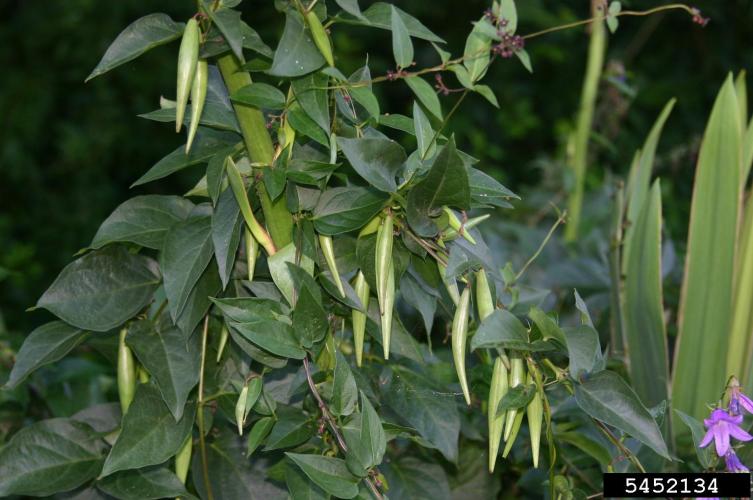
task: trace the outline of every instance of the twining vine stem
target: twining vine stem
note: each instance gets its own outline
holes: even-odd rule
[[[310,389],[317,403],[322,414],[322,418],[326,421],[339,447],[344,454],[347,453],[348,449],[344,439],[335,420],[326,404],[319,393],[313,380],[310,367],[310,363],[308,357],[304,357],[303,364],[307,381]],[[383,500],[383,497],[374,482],[367,476],[364,480],[374,496],[378,500]]]

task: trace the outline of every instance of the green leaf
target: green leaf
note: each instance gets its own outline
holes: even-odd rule
[[[164,247],[160,257],[160,267],[163,273],[165,293],[167,298],[170,312],[174,322],[182,312],[194,287],[211,260],[213,252],[212,244],[211,217],[206,216],[190,218],[175,225],[169,230],[165,238]]]
[[[619,375],[609,371],[603,371],[593,375],[581,384],[576,384],[575,391],[576,403],[590,416],[616,428],[638,440],[666,459],[671,460],[668,450],[658,426],[647,409],[640,401],[635,393],[624,381]]]
[[[305,348],[310,348],[316,343],[323,339],[329,329],[329,323],[327,313],[321,305],[321,291],[319,286],[311,275],[301,268],[291,263],[287,263],[293,281],[296,294],[295,306],[292,318],[292,325],[295,336]]]
[[[215,257],[218,267],[223,289],[227,287],[231,277],[241,237],[241,230],[243,226],[243,219],[237,202],[232,189],[226,189],[219,197],[217,205],[212,215],[211,221],[212,241]]]
[[[577,327],[565,328],[564,330],[568,351],[570,376],[577,380],[584,376],[596,371],[603,369],[603,362],[598,333],[593,327],[586,325],[582,325]]]
[[[203,10],[208,13],[212,21],[222,33],[223,37],[235,55],[240,61],[244,61],[243,50],[243,45],[244,33],[243,24],[241,20],[241,12],[226,8],[222,8],[215,10],[212,8],[207,8]]]
[[[164,13],[155,13],[143,17],[135,21],[125,28],[111,44],[98,64],[86,79],[88,81],[118,66],[135,59],[153,48],[175,40],[183,34],[184,23],[177,23]]]
[[[488,69],[490,61],[490,51],[492,39],[487,34],[488,28],[492,27],[489,21],[485,17],[478,21],[474,26],[466,41],[464,52],[464,59],[463,63],[467,70],[469,79],[474,83],[483,78]]]
[[[21,383],[32,373],[41,367],[59,360],[65,356],[73,349],[86,339],[88,333],[80,329],[71,326],[61,321],[53,321],[37,328],[28,335],[15,357],[15,362],[9,377],[5,385],[6,389],[13,389]]]
[[[231,98],[234,102],[255,107],[262,109],[279,110],[285,108],[286,100],[285,94],[277,88],[271,85],[257,82],[243,87],[232,94]]]
[[[283,77],[294,77],[301,76],[316,70],[325,64],[325,60],[314,43],[309,29],[302,17],[296,10],[291,9],[286,12],[286,23],[282,37],[274,55],[272,66],[268,72],[272,75]]]
[[[632,249],[626,266],[624,300],[625,335],[628,348],[630,378],[634,389],[644,403],[649,406],[654,406],[669,398],[668,391],[669,383],[668,350],[664,319],[661,260],[661,192],[658,179],[654,184],[635,223]]]
[[[362,20],[366,20],[362,13],[357,0],[335,0],[338,6],[339,6],[346,12]]]
[[[412,66],[414,52],[412,42],[406,26],[402,18],[393,5],[391,13],[391,20],[390,22],[392,34],[392,45],[394,58],[398,68],[406,68]]]
[[[564,333],[557,323],[540,309],[536,307],[532,307],[529,311],[528,316],[538,328],[541,333],[543,340],[548,340],[553,339],[560,343],[563,347],[567,345],[565,335]]]
[[[460,419],[455,402],[438,396],[440,392],[426,380],[416,374],[405,369],[393,374],[391,385],[384,390],[382,394],[385,402],[391,409],[411,426],[425,439],[437,448],[449,462],[456,462],[458,454],[458,439],[460,427]]]
[[[471,350],[500,347],[516,349],[520,349],[525,348],[528,344],[528,331],[516,316],[505,309],[495,309],[492,313],[484,319],[471,340]]]
[[[56,418],[35,423],[20,429],[0,451],[0,496],[4,497],[13,495],[46,496],[71,490],[96,477],[102,467],[103,457],[106,445],[87,424],[64,418]]]
[[[379,416],[365,394],[361,390],[361,412],[355,414],[349,423],[343,426],[342,430],[348,449],[347,461],[351,470],[354,468],[349,464],[354,461],[360,470],[364,472],[381,463],[386,449],[386,436]]]
[[[293,453],[287,451],[286,456],[290,459],[318,486],[328,493],[339,498],[354,498],[358,493],[358,479],[349,472],[344,461],[340,459],[316,455]]]
[[[499,109],[499,104],[497,99],[494,93],[490,87],[486,85],[476,84],[478,85],[474,85],[473,90],[485,98],[490,103],[495,107]]]
[[[313,221],[316,231],[321,234],[330,235],[336,235],[360,229],[381,211],[387,199],[385,195],[375,190],[362,187],[339,187],[327,189],[323,192],[313,212]]]
[[[555,432],[554,437],[557,441],[569,444],[577,448],[593,458],[600,464],[605,465],[612,463],[612,458],[608,450],[601,444],[580,432]]]
[[[511,387],[507,393],[502,397],[496,410],[496,415],[499,416],[504,415],[508,410],[526,407],[531,401],[536,393],[537,389],[535,384],[521,384],[514,387]]]
[[[355,410],[358,396],[358,390],[357,385],[347,361],[339,350],[336,353],[336,362],[334,372],[333,391],[330,409],[335,416],[348,416]]]
[[[140,468],[147,466],[160,464],[176,454],[184,443],[193,426],[196,407],[194,401],[188,404],[181,419],[177,423],[163,401],[157,389],[152,384],[139,384],[134,399],[123,419],[122,429],[105,462],[101,475],[103,477],[119,471]]]
[[[177,327],[171,326],[156,328],[151,320],[141,320],[131,325],[126,338],[126,342],[133,350],[139,361],[154,379],[163,399],[176,421],[181,419],[189,394],[198,381],[198,375],[200,367],[200,355],[199,336],[195,335],[187,342],[185,336]]]
[[[317,72],[305,76],[292,81],[292,89],[296,99],[304,111],[325,133],[329,134],[330,130],[329,101],[329,95],[327,89],[329,78],[325,73]]]
[[[188,494],[184,486],[174,472],[165,467],[152,467],[119,472],[111,475],[97,482],[97,488],[110,496],[123,500],[145,500],[180,497],[186,498]]]
[[[294,287],[295,281],[288,264],[295,264],[302,268],[311,275],[313,275],[314,269],[314,261],[303,252],[300,253],[300,258],[296,258],[297,250],[294,243],[290,243],[278,251],[268,259],[268,265],[270,273],[275,284],[290,305],[295,304],[294,295],[295,291]]]
[[[700,464],[705,470],[713,467],[714,456],[713,447],[700,448],[699,445],[706,433],[706,430],[701,422],[679,410],[675,409],[674,411],[690,430],[692,435],[693,447],[694,448]]]
[[[418,150],[422,158],[431,157],[436,148],[435,141],[433,141],[434,135],[434,130],[432,129],[430,121],[417,102],[414,102],[413,109],[413,120],[418,146]]]
[[[506,32],[513,35],[517,29],[518,17],[515,2],[514,0],[499,0],[499,9],[498,16],[507,21]]]
[[[296,101],[288,107],[287,112],[288,121],[291,127],[297,132],[308,137],[326,147],[329,147],[329,136],[322,129],[303,109],[299,103]]]
[[[298,408],[286,406],[279,406],[275,415],[277,419],[269,435],[266,440],[264,451],[269,451],[297,446],[309,440],[315,433],[314,423]]]
[[[248,436],[246,456],[251,456],[267,437],[275,424],[275,421],[273,417],[263,417],[253,424]]]
[[[232,109],[223,102],[216,102],[211,100],[208,94],[200,118],[199,126],[225,131],[235,132],[240,134],[240,128]],[[175,123],[176,119],[176,111],[175,107],[166,107],[146,113],[139,114],[138,117],[162,123]],[[189,126],[191,119],[191,111],[190,107],[185,111],[184,125]]]
[[[741,129],[733,80],[730,75],[720,91],[711,113],[698,156],[691,209],[685,268],[679,311],[679,330],[674,367],[672,394],[674,407],[698,419],[707,413],[707,404],[716,401],[729,375],[725,363],[708,362],[708,360],[724,360],[728,350],[735,271],[735,255],[741,192]],[[733,349],[742,348],[736,344]]]
[[[438,229],[430,217],[436,216],[443,205],[447,205],[462,209],[468,209],[470,204],[470,190],[468,174],[461,158],[455,146],[454,137],[448,142],[436,156],[428,173],[421,181],[412,188],[408,194],[407,218],[412,228],[421,236],[427,237],[435,235]]]
[[[85,330],[104,332],[115,328],[138,313],[150,300],[159,283],[160,279],[155,262],[146,257],[132,254],[120,246],[111,246],[87,254],[68,265],[63,270],[38,301],[37,306],[48,310],[69,324]]]
[[[198,324],[204,317],[208,310],[211,304],[210,297],[214,297],[222,290],[222,284],[215,265],[210,264],[204,271],[196,284],[191,291],[186,301],[186,305],[175,322],[186,337],[190,336]]]
[[[223,312],[230,327],[251,342],[275,355],[298,359],[302,359],[306,354],[295,335],[287,317],[282,315],[279,306],[265,299],[247,298],[249,299],[222,299],[213,301]]]
[[[442,120],[443,115],[442,114],[441,105],[437,94],[430,84],[420,77],[413,76],[403,79],[409,87],[410,87],[414,94],[430,113],[440,120]]]
[[[357,173],[374,187],[385,192],[395,192],[397,188],[395,177],[406,158],[405,150],[396,142],[385,137],[374,137],[352,138],[338,137],[337,142],[351,165]]]
[[[533,73],[532,62],[531,64],[530,56],[525,49],[519,49],[514,52],[516,56],[524,67],[529,73]]]
[[[224,150],[229,146],[237,144],[240,139],[235,133],[214,131],[202,127],[197,134],[189,154],[185,154],[185,146],[179,147],[158,162],[130,186],[133,187],[166,177],[174,173],[190,166],[209,161],[217,153]]]
[[[96,249],[113,242],[129,242],[153,249],[161,249],[165,234],[171,226],[184,219],[189,215],[195,204],[180,196],[152,195],[145,195],[133,197],[117,207],[113,212],[101,225],[93,239],[89,247]]]
[[[297,500],[328,500],[331,496],[309,480],[301,469],[289,463],[285,468],[285,482],[290,494],[290,498]]]
[[[410,36],[421,39],[433,42],[444,43],[442,39],[433,33],[414,17],[408,14],[397,7],[385,2],[376,2],[369,7],[363,14],[367,21],[366,23],[358,19],[343,19],[343,21],[355,24],[364,24],[369,26],[387,30],[392,30],[391,16],[393,7],[396,10],[405,25]]]
[[[422,461],[414,457],[405,457],[390,463],[384,470],[384,474],[390,487],[389,493],[391,498],[400,499],[417,499],[448,500],[454,498],[451,494],[446,474],[440,465]]]
[[[520,199],[517,195],[490,176],[479,170],[474,168],[468,168],[468,175],[470,188],[471,204],[472,208],[486,208],[491,207],[512,208],[510,201],[514,199]]]

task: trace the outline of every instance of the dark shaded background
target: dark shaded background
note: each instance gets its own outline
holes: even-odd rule
[[[120,203],[134,194],[184,192],[201,176],[197,168],[130,191],[127,187],[155,162],[184,141],[170,127],[135,117],[158,107],[160,94],[173,98],[177,44],[156,49],[141,58],[85,85],[83,81],[120,30],[142,15],[160,10],[181,21],[193,14],[193,0],[15,0],[3,0],[0,27],[0,256],[0,314],[10,332],[25,333],[49,317],[43,312],[25,313],[76,251],[90,241],[100,222]],[[714,96],[727,72],[753,67],[753,0],[705,1],[696,4],[713,21],[704,29],[692,24],[684,13],[673,12],[648,18],[623,18],[618,33],[609,39],[609,72],[622,82],[620,87],[605,81],[600,96],[588,186],[598,188],[609,171],[623,173],[665,101],[674,96],[679,102],[664,132],[656,170],[664,179],[664,202],[669,234],[683,239],[692,184],[694,151]],[[497,62],[485,80],[499,98],[501,109],[496,111],[478,96],[468,98],[450,124],[463,148],[482,160],[481,166],[514,190],[536,200],[536,192],[560,192],[564,181],[561,161],[564,139],[577,109],[587,46],[586,30],[579,28],[536,39],[528,45],[536,74],[530,75],[514,60]],[[459,55],[472,24],[490,3],[482,0],[395,0],[395,4],[412,14],[447,41],[447,49]],[[339,66],[346,74],[363,64],[362,55],[368,53],[373,75],[383,74],[392,64],[389,32],[338,25],[332,30]],[[521,34],[585,17],[589,11],[589,0],[518,0]],[[244,0],[245,19],[272,45],[281,32],[283,19],[268,0]],[[409,113],[409,92],[402,82],[378,87],[384,111]],[[419,67],[436,64],[438,58],[430,45],[418,41],[416,56]],[[646,9],[664,2],[625,0],[623,8]],[[454,96],[444,99],[445,110],[450,108]],[[521,217],[520,212],[509,212],[508,217]]]

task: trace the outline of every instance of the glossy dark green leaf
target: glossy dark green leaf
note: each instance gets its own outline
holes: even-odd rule
[[[227,287],[231,277],[242,233],[243,221],[238,204],[231,189],[226,189],[219,197],[216,207],[212,215],[211,223],[212,227],[212,241],[216,260],[223,288]]]
[[[258,33],[246,23],[241,20],[240,24],[242,48],[251,50],[269,59],[273,57],[274,52],[260,37]],[[212,25],[206,38],[200,49],[200,58],[208,59],[228,51],[230,48],[221,32],[216,26]],[[261,59],[255,59],[243,65],[244,69],[251,62],[259,62]],[[265,60],[266,65],[265,69],[268,69],[269,65]]]
[[[165,290],[171,315],[174,321],[182,312],[194,287],[211,260],[213,252],[212,237],[212,218],[208,216],[191,217],[173,226],[166,235],[163,250],[160,256],[160,267],[163,273]]]
[[[700,448],[699,445],[707,431],[704,427],[703,423],[679,410],[675,409],[675,412],[683,422],[690,430],[695,451],[700,464],[705,469],[713,468],[714,453],[712,450],[713,447]]]
[[[493,313],[488,316],[484,319],[471,340],[471,350],[475,350],[481,348],[489,348],[502,347],[516,349],[525,348],[528,344],[528,332],[526,328],[517,317],[505,309],[495,309]]]
[[[13,389],[21,383],[32,373],[41,367],[59,360],[65,356],[88,336],[87,332],[60,321],[53,321],[37,328],[28,335],[15,357],[15,363],[5,386],[8,389]]]
[[[289,463],[285,468],[285,482],[290,494],[290,498],[297,500],[328,500],[330,496],[310,480],[300,468]]]
[[[329,77],[323,73],[317,72],[299,78],[292,81],[292,89],[296,99],[304,111],[325,133],[329,134],[330,130],[329,101],[329,95],[327,89],[329,81]]]
[[[227,8],[215,9],[210,8],[205,10],[210,16],[212,21],[222,33],[223,37],[237,58],[242,61],[244,60],[243,51],[243,44],[244,32],[241,19],[241,12]]]
[[[529,311],[528,316],[538,328],[541,333],[543,340],[547,340],[554,339],[563,346],[567,346],[565,335],[564,333],[555,320],[550,317],[540,309],[536,307],[532,307]]]
[[[414,52],[412,42],[407,28],[401,16],[394,6],[391,10],[390,25],[392,33],[392,45],[394,58],[398,68],[406,68],[412,65]]]
[[[391,11],[393,7],[391,4],[383,2],[376,2],[363,12],[363,16],[367,19],[367,23],[356,18],[345,21],[355,24],[363,24],[374,27],[389,30],[391,29]],[[408,14],[397,7],[394,7],[397,11],[406,27],[409,34],[413,37],[433,42],[444,43],[442,39],[433,33],[414,17]]]
[[[412,188],[408,194],[408,201],[407,214],[410,225],[419,235],[428,237],[436,234],[438,229],[431,219],[443,205],[451,206],[461,209],[468,209],[470,204],[470,191],[468,175],[462,159],[456,149],[454,139],[451,139],[436,156],[428,173],[421,181]]]
[[[253,424],[248,434],[247,447],[246,456],[251,456],[267,437],[275,424],[275,421],[273,417],[262,417]]]
[[[0,451],[0,496],[22,495],[37,496],[44,496],[71,490],[96,477],[101,468],[106,445],[87,424],[64,418],[56,418],[35,423],[20,429]]]
[[[287,358],[276,356],[258,347],[249,341],[234,329],[229,329],[229,333],[235,344],[253,360],[271,368],[279,368],[284,367],[287,363]]]
[[[341,7],[344,11],[360,19],[366,20],[362,13],[357,0],[336,0],[337,5]]]
[[[640,401],[635,393],[624,381],[619,375],[609,371],[602,371],[591,376],[580,384],[576,384],[575,393],[576,400],[579,406],[592,417],[616,428],[638,440],[666,459],[671,459],[659,427],[647,409]]]
[[[508,392],[504,395],[500,401],[496,411],[498,416],[503,415],[508,411],[506,410],[523,408],[527,406],[533,398],[537,390],[534,384],[520,385],[510,388]]]
[[[438,95],[433,87],[421,77],[410,77],[404,79],[406,83],[411,89],[418,99],[434,117],[440,120],[442,119],[442,113],[441,106]]]
[[[165,403],[177,422],[181,418],[190,392],[197,383],[200,364],[200,356],[199,335],[194,336],[187,342],[183,333],[177,328],[173,326],[156,327],[151,320],[141,320],[131,325],[127,334],[126,341],[136,355],[139,361],[148,371],[155,381]]]
[[[422,461],[414,457],[405,457],[391,463],[383,469],[384,474],[390,487],[390,498],[423,498],[435,500],[448,500],[452,498],[446,474],[440,465]]]
[[[287,112],[287,118],[290,125],[296,132],[308,137],[326,147],[329,147],[329,136],[322,129],[303,109],[297,101],[288,107]]]
[[[402,370],[395,372],[390,386],[383,391],[384,400],[389,407],[424,438],[438,449],[448,461],[456,462],[458,454],[458,439],[460,428],[460,419],[454,399],[447,399],[439,396],[440,392],[426,380],[407,370]]]
[[[140,469],[119,472],[111,475],[97,482],[97,488],[111,496],[123,500],[148,500],[164,498],[187,497],[187,491],[174,472],[165,467],[149,467]]]
[[[103,332],[113,329],[138,313],[150,300],[159,283],[160,279],[155,262],[144,256],[132,254],[120,246],[111,246],[87,254],[68,265],[64,269],[38,301],[37,306],[48,310],[71,325],[87,330]]]
[[[300,408],[285,406],[278,406],[276,414],[276,420],[273,427],[266,440],[264,451],[268,451],[293,447],[305,442],[311,438],[315,432],[314,422],[302,412]]]
[[[199,125],[219,130],[240,133],[240,128],[232,109],[223,103],[213,101],[207,96],[204,107],[201,114]],[[141,118],[163,123],[174,123],[176,119],[176,111],[174,107],[166,107],[138,115]],[[186,126],[190,125],[192,111],[189,106],[185,113],[184,124]]]
[[[413,119],[416,137],[418,145],[418,151],[422,159],[424,158],[431,157],[436,149],[434,138],[435,133],[428,118],[417,102],[414,102],[413,109]]]
[[[598,333],[594,328],[586,325],[564,329],[568,352],[568,356],[570,360],[569,369],[571,377],[577,379],[592,372],[603,368],[603,362]]]
[[[556,432],[554,436],[556,440],[565,443],[572,445],[592,457],[599,463],[605,465],[612,463],[612,458],[608,450],[601,444],[583,433],[577,432]]]
[[[405,151],[398,143],[390,139],[382,137],[367,137],[350,139],[343,137],[338,137],[337,141],[347,159],[359,175],[377,189],[387,192],[394,192],[397,188],[395,177],[406,158]]]
[[[312,39],[310,30],[300,14],[295,9],[289,9],[286,14],[286,22],[282,37],[275,52],[272,64],[269,73],[276,76],[289,77],[301,76],[316,70],[324,65],[325,61]]]
[[[507,208],[512,208],[511,201],[520,198],[504,186],[488,175],[477,169],[471,167],[467,169],[470,188],[471,204],[474,208],[494,207]]]
[[[340,459],[310,454],[291,453],[289,452],[285,455],[305,473],[307,477],[326,492],[339,498],[354,498],[358,493],[358,479],[350,473],[344,461]]]
[[[284,108],[286,103],[286,96],[277,88],[268,84],[256,82],[241,88],[232,94],[231,99],[235,102],[252,106],[262,109],[278,110]]]
[[[387,199],[385,195],[375,190],[361,187],[339,187],[326,190],[321,196],[313,212],[314,216],[313,221],[316,232],[327,235],[336,235],[356,230],[362,227],[378,214],[383,207]]]
[[[201,127],[197,133],[189,154],[185,154],[185,146],[180,146],[162,159],[153,166],[143,175],[130,186],[133,187],[163,178],[190,166],[209,161],[212,156],[228,147],[236,144],[240,141],[240,137],[234,133],[215,131]]]
[[[275,284],[290,305],[295,303],[295,281],[290,269],[289,264],[293,264],[304,269],[308,274],[313,275],[315,264],[312,258],[307,255],[303,250],[299,251],[293,242],[278,250],[272,257],[268,258],[268,265],[271,276]]]
[[[119,403],[104,403],[100,404],[96,404],[78,412],[71,417],[74,420],[85,423],[92,427],[97,433],[108,433],[114,430],[120,426],[122,415],[121,408]]]
[[[347,462],[355,461],[362,472],[380,464],[386,450],[386,435],[380,418],[365,394],[361,390],[361,411],[355,414],[349,423],[342,427],[342,432],[348,446]]]
[[[225,315],[229,326],[235,330],[246,339],[273,354],[280,356],[301,359],[305,356],[305,351],[300,345],[287,318],[281,315],[279,307],[275,308],[273,303],[256,299],[246,299],[242,315],[238,315],[238,307],[234,304],[233,299],[213,300]]]
[[[294,333],[303,347],[310,348],[316,343],[322,340],[329,329],[329,323],[327,313],[321,304],[321,291],[319,286],[309,273],[294,264],[288,263],[289,270],[292,277],[296,294],[296,299],[292,319],[292,325]]]
[[[182,417],[177,423],[154,385],[148,383],[138,385],[133,401],[123,419],[122,429],[105,462],[101,475],[103,477],[119,471],[141,468],[147,466],[160,464],[174,455],[180,449],[193,426],[196,407],[195,402],[190,402],[186,407]]]
[[[335,416],[346,416],[351,414],[355,410],[358,397],[358,389],[349,365],[346,359],[339,350],[336,353],[336,363],[334,371],[333,394],[330,409]]]
[[[167,14],[155,13],[143,17],[135,21],[125,28],[111,44],[98,64],[86,79],[88,81],[116,67],[134,59],[151,49],[179,38],[183,32],[184,24],[174,22]]]
[[[222,285],[216,265],[210,262],[191,291],[186,301],[186,305],[175,322],[176,326],[181,330],[186,338],[191,335],[196,327],[206,314],[211,304],[210,298],[216,297],[222,289]]]

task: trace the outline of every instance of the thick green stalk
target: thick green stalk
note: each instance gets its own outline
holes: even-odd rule
[[[259,109],[246,105],[234,104],[234,108],[241,130],[246,148],[252,162],[271,166],[274,154],[273,144],[267,128],[263,114]],[[292,217],[287,209],[285,196],[272,201],[262,181],[256,184],[257,193],[260,199],[266,225],[276,247],[281,249],[292,241],[292,232],[293,224]],[[218,58],[217,63],[228,90],[231,95],[239,89],[252,83],[249,73],[241,69],[239,60],[230,52]]]
[[[583,198],[586,167],[588,156],[588,143],[591,130],[598,87],[602,71],[606,45],[606,30],[603,21],[591,23],[591,31],[587,65],[585,78],[582,90],[581,99],[574,139],[574,151],[572,157],[571,166],[574,176],[574,185],[570,194],[568,205],[568,211],[570,215],[565,234],[566,241],[573,241],[577,239]],[[602,14],[595,8],[602,3],[597,0],[592,0],[592,13],[594,17]]]

